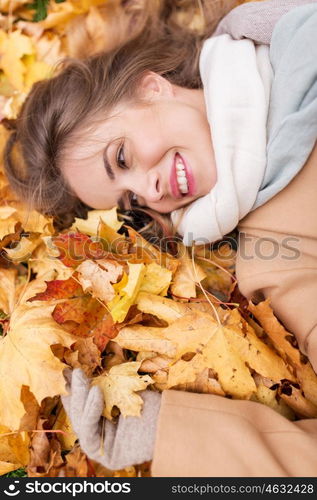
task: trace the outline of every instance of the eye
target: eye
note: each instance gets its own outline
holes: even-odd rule
[[[118,149],[117,151],[116,160],[118,167],[123,169],[127,169],[128,167],[125,162],[124,155],[124,143],[122,143]]]

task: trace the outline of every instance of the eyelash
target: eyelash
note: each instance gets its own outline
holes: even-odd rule
[[[122,143],[119,147],[117,151],[116,160],[116,162],[119,168],[123,169],[127,169],[129,168],[124,161],[124,165],[123,167],[120,163],[122,160],[119,159],[121,152],[124,152],[124,143]],[[134,202],[136,205],[137,203],[137,196],[135,193],[131,192],[130,191],[128,195],[129,203]]]
[[[126,165],[125,160],[123,160],[124,164],[124,166],[123,166],[119,163],[123,161],[119,159],[121,152],[125,153],[124,152],[124,143],[122,143],[119,147],[117,151],[116,158],[116,162],[119,168],[123,169],[127,169],[130,168]]]

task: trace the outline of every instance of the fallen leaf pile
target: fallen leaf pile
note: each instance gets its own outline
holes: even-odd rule
[[[80,367],[91,380],[91,385],[100,385],[105,397],[104,417],[112,420],[117,414],[139,416],[142,409],[141,390],[162,391],[172,389],[214,394],[224,397],[259,401],[290,419],[317,417],[317,377],[308,361],[298,349],[295,337],[277,321],[267,299],[257,305],[248,302],[239,292],[234,274],[235,252],[225,241],[216,248],[204,246],[187,249],[179,243],[166,253],[147,242],[140,233],[125,224],[116,209],[89,211],[87,219],[76,219],[71,227],[61,232],[55,231],[52,219],[24,207],[12,193],[1,168],[0,173],[0,322],[2,333],[0,340],[0,476],[20,468],[33,477],[145,476],[150,474],[150,463],[113,472],[88,459],[81,450],[59,397],[67,393],[64,369]],[[13,119],[35,80],[47,77],[57,59],[66,54],[76,55],[75,28],[84,23],[88,32],[99,33],[99,47],[107,44],[107,32],[102,9],[119,8],[117,3],[97,0],[68,0],[64,2],[49,2],[47,16],[38,23],[33,22],[26,0],[5,0],[1,6],[0,29],[0,85],[1,119]],[[9,132],[0,124],[0,149],[2,153]]]

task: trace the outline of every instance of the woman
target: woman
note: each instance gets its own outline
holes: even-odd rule
[[[316,9],[286,12],[299,2],[268,2],[237,7],[220,25],[216,34],[229,33],[207,40],[201,50],[202,38],[183,34],[179,37],[166,30],[143,34],[112,54],[101,55],[81,63],[70,63],[57,78],[36,85],[22,111],[16,135],[9,141],[6,153],[6,171],[13,185],[30,201],[32,195],[36,207],[50,211],[57,207],[76,211],[82,202],[94,208],[110,208],[115,204],[137,203],[163,213],[171,213],[186,243],[200,240],[215,241],[239,224],[240,242],[237,264],[238,285],[245,297],[259,299],[270,297],[274,312],[296,336],[300,347],[317,371],[317,332],[314,302],[317,285],[316,223],[311,215],[316,207],[316,130],[314,122],[290,156],[292,162],[282,169],[279,151],[288,151],[285,139],[292,129],[281,127],[292,114],[314,113],[313,85],[298,104],[281,96],[280,60],[285,65],[288,45],[304,25],[305,31]],[[152,474],[158,476],[315,476],[317,471],[316,449],[317,423],[313,420],[290,422],[268,408],[250,401],[233,401],[218,396],[166,391],[161,395],[148,391],[143,392],[144,406],[141,418],[119,418],[118,424],[106,423],[104,450],[100,450],[101,441],[100,420],[104,401],[97,387],[89,388],[88,380],[76,369],[70,379],[70,395],[62,400],[86,455],[114,469],[153,459]],[[26,168],[17,180],[10,153],[15,139],[20,145]],[[252,83],[245,93],[244,69],[248,71]],[[270,60],[267,47],[275,22],[281,18],[273,33]],[[221,67],[223,57],[232,64],[222,64],[223,73],[215,74],[214,68]],[[226,114],[227,104],[238,115]],[[251,24],[243,27],[241,19],[250,19]],[[247,63],[246,68],[239,69],[240,60]],[[297,137],[303,133],[297,122]],[[288,237],[295,238],[290,249]],[[235,32],[240,21],[241,31]],[[267,22],[261,25],[265,13]]]

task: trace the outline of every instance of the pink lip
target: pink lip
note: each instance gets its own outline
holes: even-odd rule
[[[192,172],[190,168],[186,163],[183,157],[179,153],[175,153],[174,160],[171,171],[170,180],[171,190],[174,197],[179,199],[188,196],[193,196],[195,189],[195,183],[194,178]],[[179,190],[177,180],[176,169],[176,165],[177,157],[178,155],[181,159],[185,168],[185,171],[188,183],[188,193],[184,196]]]

